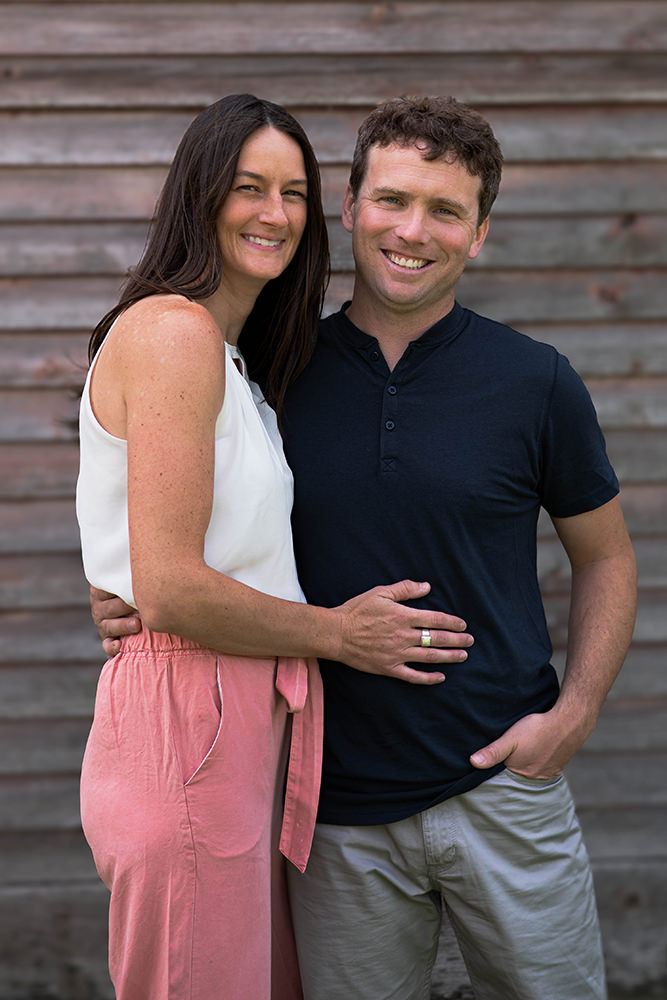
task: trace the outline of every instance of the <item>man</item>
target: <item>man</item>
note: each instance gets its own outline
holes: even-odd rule
[[[625,657],[634,621],[635,561],[617,498],[618,487],[588,393],[558,352],[460,307],[454,293],[465,266],[483,248],[503,158],[488,122],[455,100],[394,100],[375,110],[361,126],[343,209],[343,223],[352,236],[356,270],[352,301],[323,322],[315,357],[288,393],[284,416],[286,451],[295,476],[294,538],[301,583],[310,602],[333,606],[383,579],[429,579],[428,606],[462,615],[475,639],[465,662],[448,667],[446,683],[422,688],[324,661],[325,743],[322,790],[316,835],[306,874],[290,872],[291,898],[306,1000],[415,1000],[428,997],[444,901],[477,995],[484,1000],[580,1000],[605,997],[604,973],[591,873],[562,769],[593,729],[604,698]],[[566,671],[559,691],[536,575],[536,522],[541,506],[549,512],[572,566],[572,589]]]

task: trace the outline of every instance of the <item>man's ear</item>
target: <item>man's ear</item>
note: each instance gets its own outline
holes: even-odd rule
[[[354,204],[355,200],[350,187],[349,183],[348,183],[343,201],[342,210],[342,223],[347,232],[352,232],[354,221]]]
[[[487,235],[489,226],[489,217],[487,217],[477,228],[476,234],[468,254],[468,259],[475,259],[481,250]]]

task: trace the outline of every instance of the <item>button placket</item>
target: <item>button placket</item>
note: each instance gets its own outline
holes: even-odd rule
[[[380,456],[382,473],[391,473],[396,471],[397,467],[396,446],[397,440],[396,436],[399,428],[398,401],[398,388],[392,373],[383,392],[383,400],[380,433]]]

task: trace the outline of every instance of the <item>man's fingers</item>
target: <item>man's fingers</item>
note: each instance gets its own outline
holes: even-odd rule
[[[409,580],[403,580],[392,584],[381,586],[376,588],[376,592],[381,596],[397,602],[402,602],[416,599],[426,596],[430,590],[430,584],[423,582],[417,582]]]
[[[138,633],[141,629],[141,622],[139,618],[135,616],[104,619],[98,623],[98,630],[102,638],[106,641],[120,638],[124,636]]]
[[[473,636],[467,633],[453,632],[449,630],[421,629],[415,631],[413,639],[414,645],[406,657],[412,661],[430,663],[454,663],[463,661],[467,659],[467,648],[473,645],[474,641]]]
[[[468,652],[464,649],[450,647],[446,648],[437,648],[433,647],[426,649],[417,646],[412,648],[406,656],[411,662],[429,664],[434,664],[457,663],[465,661],[468,657]]]
[[[416,610],[414,613],[415,627],[438,631],[464,632],[467,627],[466,622],[457,616],[436,611]]]
[[[431,648],[452,648],[450,647],[465,648],[474,644],[474,637],[469,633],[449,630],[432,629],[428,629],[431,641]],[[422,630],[419,631],[419,642],[421,646],[421,634]]]
[[[419,671],[407,666],[406,664],[402,664],[392,669],[391,676],[406,682],[419,685],[432,686],[441,683],[445,680],[445,674],[438,671],[433,672]]]

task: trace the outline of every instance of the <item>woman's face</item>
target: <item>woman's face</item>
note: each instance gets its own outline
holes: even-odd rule
[[[281,274],[293,257],[305,228],[307,213],[307,182],[304,160],[299,144],[292,138],[268,125],[251,134],[242,146],[233,183],[221,207],[217,222],[217,235],[223,263],[222,282],[238,292],[246,287],[256,294],[265,283]]]

